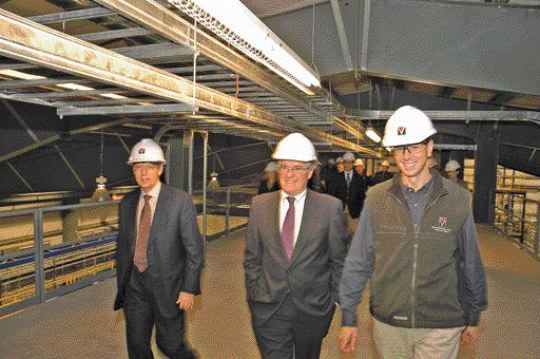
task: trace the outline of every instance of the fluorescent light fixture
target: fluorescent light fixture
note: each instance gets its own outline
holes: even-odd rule
[[[6,69],[2,70],[0,70],[0,74],[16,78],[27,80],[35,80],[46,79],[46,77],[42,76],[34,75],[14,70]]]
[[[101,94],[100,96],[113,99],[125,99],[128,97],[112,93],[104,93],[106,94]]]
[[[239,0],[167,0],[172,4],[204,26],[221,38],[232,45],[252,59],[264,65],[309,95],[315,95],[310,87],[320,87],[320,81],[316,72],[312,69],[281,40]]]
[[[90,91],[95,89],[90,87],[89,87],[78,84],[72,83],[67,83],[63,84],[57,84],[56,86],[63,88],[72,90],[77,91]]]
[[[368,126],[366,130],[366,135],[373,141],[377,143],[378,143],[382,140],[381,139],[380,135],[376,132],[372,126]]]

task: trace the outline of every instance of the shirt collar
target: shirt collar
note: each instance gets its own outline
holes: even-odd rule
[[[307,193],[307,188],[299,194],[295,196],[293,196],[295,199],[295,203],[297,203],[303,199],[304,199]],[[283,202],[283,200],[287,201],[287,197],[291,196],[284,191],[282,190],[280,191],[281,195],[281,199]]]
[[[161,183],[159,180],[156,185],[151,189],[147,192],[145,192],[141,190],[141,196],[148,195],[152,196],[152,198],[157,198],[159,194],[161,187]]]

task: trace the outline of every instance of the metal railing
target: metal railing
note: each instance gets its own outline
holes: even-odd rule
[[[540,202],[527,198],[527,192],[523,191],[507,190],[495,190],[495,227],[500,231],[508,238],[518,243],[521,248],[529,253],[538,260],[540,260]]]
[[[107,202],[45,207],[14,211],[0,212],[0,315],[24,308],[70,292],[98,281],[114,276],[117,229],[118,222],[117,215],[118,202]]]
[[[116,240],[118,232],[118,201],[45,207],[11,211],[0,211],[0,316],[47,300],[67,293],[115,275]],[[230,232],[246,227],[251,198],[256,194],[254,189],[229,187],[209,190],[206,197],[206,214],[198,216],[199,226],[207,230],[206,241],[224,237],[228,240]],[[198,214],[202,213],[202,197],[196,192],[194,198]]]

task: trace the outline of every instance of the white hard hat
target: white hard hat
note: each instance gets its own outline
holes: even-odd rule
[[[455,160],[451,160],[447,162],[445,166],[445,170],[446,172],[455,171],[461,168],[460,164]]]
[[[291,133],[282,139],[277,145],[272,156],[273,160],[288,160],[304,162],[316,161],[317,159],[315,149],[311,141],[307,137],[300,133]]]
[[[343,161],[346,162],[353,162],[355,159],[354,155],[350,152],[346,152],[343,156]]]
[[[388,160],[384,160],[381,165],[382,166],[390,167],[390,164]]]
[[[428,116],[420,110],[411,106],[404,106],[396,110],[386,123],[384,138],[382,143],[384,147],[394,147],[414,144],[422,142],[437,132]]]
[[[277,171],[277,166],[276,162],[272,161],[270,161],[266,166],[264,171],[267,172],[273,172]]]
[[[166,163],[162,148],[155,142],[151,139],[147,138],[144,138],[136,144],[133,147],[129,158],[127,164],[131,165],[138,162],[160,162],[164,164]]]
[[[361,159],[357,159],[354,161],[354,165],[355,167],[358,166],[364,166],[363,160]]]
[[[336,164],[339,163],[343,163],[343,158],[341,157],[337,157],[335,162]]]
[[[336,161],[332,158],[329,158],[327,162],[329,165],[333,165],[335,162]]]

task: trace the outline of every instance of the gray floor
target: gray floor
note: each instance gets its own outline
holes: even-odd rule
[[[115,281],[109,280],[8,316],[0,320],[0,358],[125,358],[124,327],[122,314],[112,311]],[[479,227],[482,250],[488,278],[490,307],[482,319],[483,336],[479,344],[471,348],[462,348],[459,358],[540,358],[540,263],[521,251],[514,245],[498,236],[495,231],[487,227]],[[188,321],[188,339],[204,359],[233,358],[257,358],[258,354],[250,326],[249,314],[244,301],[243,273],[241,264],[244,245],[243,230],[228,241],[221,239],[207,245],[207,265],[203,280],[203,295],[197,302],[196,310],[190,313]],[[337,347],[340,313],[336,314],[329,334],[325,340],[321,358],[375,358],[371,332],[371,322],[365,302],[359,309],[361,344],[357,352],[349,357],[340,355]]]

